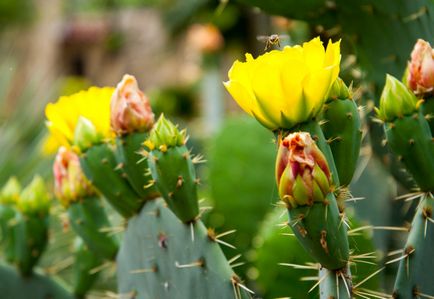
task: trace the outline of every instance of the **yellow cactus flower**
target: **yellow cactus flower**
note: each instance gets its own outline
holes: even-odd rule
[[[76,128],[79,121],[85,119],[92,124],[99,140],[115,137],[110,127],[110,102],[114,89],[111,87],[97,88],[99,87],[92,87],[85,91],[81,91],[72,95],[60,97],[56,103],[49,103],[46,107],[45,112],[47,120],[46,124],[51,136],[57,141],[58,147],[62,145],[68,148],[76,144],[77,135]],[[47,139],[51,142],[50,148],[53,148],[52,138]]]
[[[223,84],[241,108],[254,117],[263,125],[271,130],[282,129],[289,129],[300,123],[307,121],[316,116],[320,111],[329,90],[339,74],[340,54],[340,41],[333,43],[330,40],[326,50],[318,37],[300,46],[286,47],[282,50],[274,50],[261,55],[255,59],[250,54],[246,54],[246,62],[235,61],[228,74],[229,80]]]

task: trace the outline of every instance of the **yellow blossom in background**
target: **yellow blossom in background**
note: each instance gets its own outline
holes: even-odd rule
[[[246,54],[246,62],[235,61],[228,74],[229,80],[223,84],[241,108],[254,117],[263,125],[271,130],[282,129],[289,129],[300,123],[307,121],[316,116],[320,111],[330,88],[338,76],[340,60],[340,41],[333,43],[330,40],[326,50],[318,37],[300,46],[286,47],[282,50],[274,50],[261,55],[255,59],[250,54]]]
[[[101,140],[114,137],[110,127],[110,101],[114,88],[110,87],[99,88],[97,87],[92,87],[85,91],[81,91],[72,95],[60,97],[56,103],[49,103],[46,107],[45,112],[47,120],[46,124],[50,134],[47,140],[46,150],[55,149],[62,145],[69,148],[75,144],[74,136],[79,118],[84,118],[90,122],[94,127],[99,139]]]

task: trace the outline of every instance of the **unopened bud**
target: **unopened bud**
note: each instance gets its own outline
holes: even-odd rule
[[[27,214],[47,214],[49,210],[50,204],[50,196],[46,188],[45,183],[40,176],[35,176],[31,182],[21,193],[19,199],[17,203],[18,208],[22,213]]]
[[[17,201],[19,197],[21,190],[21,186],[19,182],[16,177],[11,177],[3,187],[0,191],[0,203],[5,204],[15,204]]]
[[[83,173],[80,165],[79,158],[76,153],[63,147],[60,147],[54,162],[53,168],[55,187],[55,194],[64,206],[68,206],[72,202],[94,194],[95,192],[92,186]]]
[[[280,142],[276,164],[276,177],[280,198],[287,204],[288,208],[294,208],[298,206],[312,205],[315,202],[322,202],[330,191],[331,179],[331,174],[326,159],[313,140],[308,132],[297,132],[289,135]]]
[[[159,149],[163,151],[168,148],[177,146],[181,146],[185,144],[186,140],[186,131],[184,130],[179,131],[178,127],[164,117],[162,114],[151,131],[149,137],[147,141],[145,141],[145,145],[151,150],[155,149]]]
[[[432,93],[434,88],[434,51],[431,47],[429,43],[419,38],[411,54],[411,60],[408,64],[407,85],[417,94]]]
[[[137,81],[134,76],[128,75],[124,75],[122,81],[118,84],[116,89],[112,96],[111,103],[111,112],[110,118],[112,130],[117,134],[120,135],[137,131],[141,132],[150,130],[152,128],[154,121],[154,115],[151,109],[150,102],[143,92],[139,89]]]
[[[377,111],[378,117],[384,121],[392,121],[397,118],[400,118],[406,115],[410,115],[416,111],[418,106],[418,101],[415,95],[401,82],[391,75],[386,75],[386,81],[380,100],[380,107]]]
[[[93,145],[100,143],[103,139],[102,135],[98,133],[96,128],[92,122],[86,118],[82,116],[80,116],[77,123],[74,134],[74,145],[78,147],[82,151],[89,148]]]

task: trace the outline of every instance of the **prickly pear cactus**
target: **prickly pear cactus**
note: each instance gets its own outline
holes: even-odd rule
[[[432,196],[424,196],[419,204],[411,226],[407,241],[400,257],[399,269],[397,275],[394,287],[393,298],[419,298],[434,294],[434,286],[430,273],[434,266],[434,260],[432,257],[432,249],[434,245],[434,223],[433,219],[434,199]]]
[[[117,259],[118,271],[118,287],[119,293],[124,294],[125,298],[211,298],[249,298],[248,292],[244,289],[239,279],[230,266],[217,243],[215,234],[205,228],[200,220],[190,224],[183,224],[167,206],[161,198],[146,203],[140,214],[130,219]]]

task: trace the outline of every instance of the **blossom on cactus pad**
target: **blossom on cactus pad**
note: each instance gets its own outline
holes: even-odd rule
[[[54,183],[54,189],[56,196],[61,202],[66,207],[72,202],[83,198],[95,194],[95,190],[85,176],[81,168],[79,158],[75,152],[64,147],[60,147],[57,154],[53,165]]]
[[[318,114],[332,85],[338,76],[340,65],[340,41],[334,43],[330,41],[326,49],[318,37],[300,46],[298,45],[291,47],[287,46],[282,50],[274,50],[261,55],[255,59],[250,54],[246,54],[246,62],[235,61],[228,74],[229,80],[223,84],[242,109],[255,118],[263,125],[271,130],[282,129],[289,129],[300,123],[310,120]]]
[[[154,115],[151,109],[149,100],[143,92],[139,89],[137,81],[135,77],[130,75],[124,75],[123,79],[117,86],[111,98],[110,115],[111,128],[116,134],[120,135],[137,131],[147,131],[152,128],[154,121]]]
[[[158,149],[164,151],[171,147],[181,146],[185,144],[187,140],[186,133],[185,129],[180,131],[177,126],[172,123],[171,121],[166,119],[163,114],[159,118],[152,130],[150,131],[149,138],[143,143],[147,148],[151,150]]]
[[[417,110],[420,103],[416,97],[404,84],[394,77],[390,75],[386,75],[386,82],[381,95],[380,102],[380,107],[376,111],[379,118],[384,121],[392,121],[397,118],[400,118],[406,115],[409,115],[413,113]]]
[[[280,141],[279,149],[277,155],[275,172],[280,199],[285,202],[288,208],[294,208],[298,206],[312,205],[315,202],[319,202],[324,201],[326,196],[331,190],[331,174],[325,157],[315,143],[308,132],[296,132],[289,135]]]
[[[114,89],[110,87],[98,88],[92,87],[85,91],[81,91],[73,95],[60,97],[56,103],[49,103],[46,107],[45,112],[47,120],[46,123],[51,135],[57,140],[58,147],[62,145],[68,147],[75,146],[77,137],[76,130],[80,117],[88,120],[92,125],[97,133],[97,140],[100,141],[114,137],[110,127],[110,100]]]
[[[433,93],[434,87],[434,51],[428,42],[427,42],[419,38],[415,45],[411,54],[411,59],[408,64],[407,83],[410,89],[411,89],[417,94]]]

